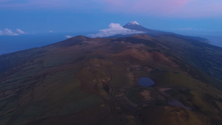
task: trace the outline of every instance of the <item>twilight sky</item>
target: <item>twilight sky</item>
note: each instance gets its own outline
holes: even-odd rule
[[[189,33],[218,34],[222,34],[222,0],[0,0],[0,35],[17,35],[37,33],[69,32],[87,32],[98,31],[101,29],[106,29],[112,23],[119,23],[120,25],[124,25],[129,22],[135,20],[147,28],[168,31]]]

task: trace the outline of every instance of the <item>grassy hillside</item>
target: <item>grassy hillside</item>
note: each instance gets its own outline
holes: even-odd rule
[[[75,37],[50,45],[0,56],[0,117],[0,124],[13,125],[37,125],[41,124],[50,125],[70,124],[89,125],[148,125],[181,124],[210,125],[219,125],[222,121],[222,66],[222,49],[205,43],[181,37],[169,35],[153,36],[139,35],[123,38],[97,38],[93,39],[82,36]],[[156,84],[151,87],[143,87],[139,86],[138,81],[140,77],[150,77]]]

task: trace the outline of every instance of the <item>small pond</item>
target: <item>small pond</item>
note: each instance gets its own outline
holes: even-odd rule
[[[155,83],[153,80],[147,77],[141,77],[138,82],[140,85],[144,87],[148,87],[154,85]]]

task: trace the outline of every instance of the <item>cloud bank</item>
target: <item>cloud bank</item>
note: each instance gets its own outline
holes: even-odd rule
[[[73,37],[69,35],[64,36],[67,38],[67,39]]]
[[[3,35],[4,34],[2,30],[0,30],[0,35]]]
[[[185,31],[211,31],[209,30],[196,28],[187,27],[189,28],[179,28],[176,30]]]
[[[16,31],[20,34],[25,34],[23,33],[25,32],[20,29],[16,29]]]
[[[14,36],[20,35],[18,34],[13,32],[9,29],[7,28],[6,27],[4,31],[3,29],[3,35]]]
[[[123,35],[138,34],[139,34],[144,32],[129,29],[122,27],[120,24],[116,23],[112,23],[110,24],[108,29],[102,29],[98,32],[100,33],[94,34],[90,34],[89,36],[94,38],[97,37],[107,37],[120,34]]]
[[[0,30],[0,35],[6,35],[6,36],[17,36],[21,34],[24,34],[24,31],[22,31],[21,29],[16,29],[16,32],[14,32],[11,30],[7,28],[5,28],[4,30]],[[17,33],[16,32],[17,32]]]

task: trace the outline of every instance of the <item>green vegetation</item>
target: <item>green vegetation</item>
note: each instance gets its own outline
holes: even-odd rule
[[[30,125],[49,124],[58,125],[62,124],[101,125],[141,125],[161,125],[168,124],[173,125],[177,124],[184,125],[190,124],[199,125],[216,125],[222,122],[222,84],[221,77],[222,73],[221,62],[222,49],[208,44],[178,36],[168,35],[155,36],[137,35],[132,37],[107,39],[99,38],[93,39],[82,36],[80,36],[47,46],[0,56],[0,62],[2,66],[0,69],[0,124],[15,125]],[[150,77],[156,84],[151,87],[142,87],[137,83],[140,77]],[[169,106],[168,101],[177,100],[193,110],[187,110],[178,106]]]

